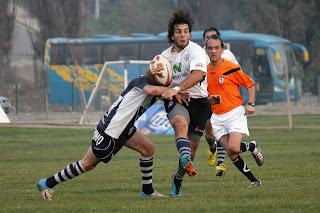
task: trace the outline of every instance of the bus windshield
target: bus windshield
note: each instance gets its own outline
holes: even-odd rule
[[[302,92],[302,87],[301,83],[302,79],[303,71],[302,65],[297,61],[293,47],[288,43],[279,43],[274,45],[274,49],[270,48],[268,52],[268,57],[270,64],[271,73],[273,73],[274,83],[274,88],[276,91],[283,92],[285,91],[285,83],[284,85],[286,69],[288,69],[288,80],[289,86],[288,84],[291,99],[296,99]],[[274,51],[275,48],[278,51]],[[299,95],[295,94],[298,93]]]

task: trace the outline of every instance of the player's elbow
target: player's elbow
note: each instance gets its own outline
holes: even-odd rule
[[[195,80],[194,81],[198,82],[203,81],[204,77],[204,75],[205,75],[203,71],[199,70],[194,70],[193,72],[192,70],[191,78]]]

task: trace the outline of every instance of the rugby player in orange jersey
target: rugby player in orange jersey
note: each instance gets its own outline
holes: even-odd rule
[[[220,103],[211,105],[212,115],[211,120],[212,126],[216,140],[219,140],[222,145],[235,166],[250,180],[252,186],[256,187],[261,185],[261,181],[254,176],[246,164],[240,156],[239,153],[247,151],[251,152],[256,162],[260,167],[263,163],[263,156],[259,145],[254,141],[249,143],[241,142],[243,135],[249,135],[246,116],[251,115],[255,113],[254,103],[255,97],[255,90],[254,81],[247,75],[243,72],[240,66],[222,58],[221,55],[224,49],[224,45],[222,40],[217,34],[209,37],[206,44],[206,50],[211,62],[207,65],[207,74],[209,101],[216,103],[215,97],[220,96]],[[249,98],[246,107],[243,106],[244,100],[241,96],[240,91],[241,85],[247,89]]]

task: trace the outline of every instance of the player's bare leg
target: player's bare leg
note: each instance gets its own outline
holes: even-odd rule
[[[166,197],[153,189],[152,177],[153,163],[153,158],[155,149],[155,145],[149,140],[141,133],[137,130],[134,135],[127,141],[125,145],[129,148],[135,150],[141,154],[140,159],[140,168],[142,179],[142,191],[139,195],[144,198],[151,197]]]
[[[45,200],[52,200],[53,192],[53,188],[58,184],[62,182],[67,181],[84,173],[94,169],[98,163],[99,162],[93,153],[92,150],[91,145],[82,160],[80,160],[68,165],[67,167],[50,177],[41,179],[37,182],[37,186],[42,196]]]
[[[246,163],[241,157],[239,154],[240,152],[240,147],[242,136],[242,134],[237,132],[230,133],[232,134],[222,136],[220,140],[220,141],[233,163],[238,169],[241,173],[245,175],[250,181],[251,182],[251,186],[261,186],[261,181],[257,179],[256,178],[252,173],[248,167]]]

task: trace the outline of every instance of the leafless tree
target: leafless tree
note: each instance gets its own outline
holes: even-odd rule
[[[12,46],[12,36],[14,27],[15,19],[15,9],[12,4],[12,1],[8,0],[1,0],[0,3],[1,4],[0,11],[0,81],[2,85],[6,80],[10,71],[10,59],[9,54],[11,50]]]
[[[73,0],[57,0],[53,1],[37,0],[29,0],[27,5],[32,15],[37,18],[40,28],[40,32],[39,39],[35,40],[33,45],[38,56],[43,56],[45,41],[50,37],[74,37],[78,36],[81,30],[81,25],[83,20],[84,12],[82,6],[83,1]]]

